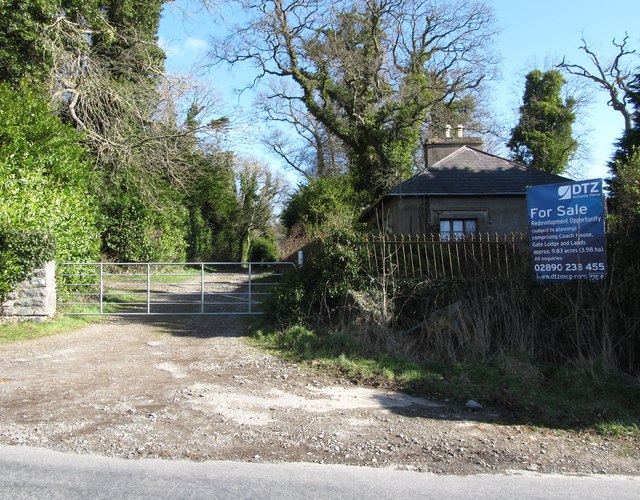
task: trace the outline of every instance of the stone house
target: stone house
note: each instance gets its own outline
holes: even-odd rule
[[[459,238],[465,235],[492,234],[505,234],[527,231],[528,221],[526,210],[526,187],[531,186],[567,182],[568,178],[539,171],[483,151],[482,139],[463,136],[463,128],[458,126],[456,136],[430,140],[425,146],[425,157],[426,169],[392,188],[364,211],[359,220],[390,234],[440,234],[443,239]]]

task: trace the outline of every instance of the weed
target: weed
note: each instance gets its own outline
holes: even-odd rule
[[[615,421],[613,422],[602,422],[595,425],[596,431],[603,435],[611,436],[620,438],[629,437],[637,439],[635,440],[640,440],[640,426],[635,423],[630,424],[623,422]]]

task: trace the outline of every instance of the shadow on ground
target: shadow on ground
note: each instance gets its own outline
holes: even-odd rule
[[[135,316],[119,317],[118,321],[131,325],[142,324],[149,325],[173,336],[180,337],[204,338],[221,337],[242,337],[247,335],[248,328],[252,321],[250,317],[239,315],[203,316],[192,315],[182,316],[152,316]]]

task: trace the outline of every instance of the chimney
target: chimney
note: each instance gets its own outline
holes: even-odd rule
[[[424,145],[424,150],[425,166],[428,168],[440,160],[464,146],[472,147],[481,150],[483,149],[483,140],[479,137],[465,137],[464,132],[465,128],[461,123],[454,128],[454,137],[451,137],[452,125],[445,125],[444,138],[432,138],[426,141]]]

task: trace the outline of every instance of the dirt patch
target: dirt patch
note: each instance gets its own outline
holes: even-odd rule
[[[323,376],[250,347],[242,336],[245,329],[241,321],[227,317],[162,318],[141,320],[113,319],[72,333],[0,346],[0,443],[131,458],[142,457],[181,458],[199,460],[299,461],[391,467],[432,472],[462,474],[523,469],[547,472],[640,474],[640,452],[635,444],[624,440],[562,431],[509,425],[498,411],[471,412],[459,404],[426,400],[388,391],[355,386],[348,381]]]

